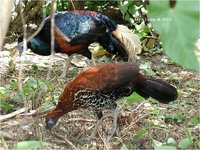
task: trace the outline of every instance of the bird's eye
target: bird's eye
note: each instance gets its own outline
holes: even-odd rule
[[[132,88],[131,87],[127,87],[127,89],[126,87],[124,91],[127,96],[131,94],[132,92]]]

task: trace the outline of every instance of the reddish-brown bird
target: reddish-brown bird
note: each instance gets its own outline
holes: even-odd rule
[[[143,97],[146,98],[152,97],[162,103],[168,103],[177,99],[178,96],[176,88],[172,86],[168,83],[164,81],[156,79],[148,79],[139,73],[139,68],[137,64],[132,62],[123,62],[121,63],[102,65],[91,67],[87,69],[81,73],[71,82],[67,84],[62,94],[60,95],[58,104],[57,104],[56,108],[49,112],[46,116],[46,124],[48,128],[52,128],[57,122],[60,117],[64,114],[80,108],[91,108],[97,116],[98,120],[95,130],[92,135],[94,136],[96,132],[97,127],[100,123],[103,115],[102,111],[105,109],[111,109],[116,110],[117,106],[116,101],[124,96],[128,96],[134,92],[136,92]],[[114,126],[112,134],[114,133],[116,126],[116,122],[117,118],[116,115],[116,111],[114,111]]]

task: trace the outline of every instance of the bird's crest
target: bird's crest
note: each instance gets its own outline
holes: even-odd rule
[[[124,46],[129,58],[129,60],[134,60],[139,59],[138,53],[139,55],[141,52],[142,47],[141,44],[139,37],[135,34],[127,27],[123,25],[118,25],[116,31],[115,29],[112,33]]]

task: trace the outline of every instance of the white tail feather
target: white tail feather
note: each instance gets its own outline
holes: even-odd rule
[[[136,61],[134,60],[139,59],[138,53],[139,55],[141,52],[142,47],[141,44],[139,37],[135,34],[127,27],[123,25],[118,25],[116,30],[115,30],[112,32],[113,34],[123,45],[124,46],[129,58],[129,60]]]

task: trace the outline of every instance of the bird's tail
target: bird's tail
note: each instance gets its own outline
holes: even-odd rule
[[[142,49],[141,43],[139,37],[130,30],[126,26],[122,25],[117,25],[117,28],[113,31],[112,32],[113,35],[122,43],[125,48],[127,55],[128,53],[129,60],[135,60],[139,58],[138,55],[139,54],[141,53],[141,49]]]
[[[157,100],[162,103],[168,103],[177,99],[178,98],[178,94],[176,88],[171,85],[168,83],[164,81],[157,79],[148,79],[144,80],[141,80],[141,82],[137,84],[136,85],[136,91],[137,93],[145,98],[151,97]]]

